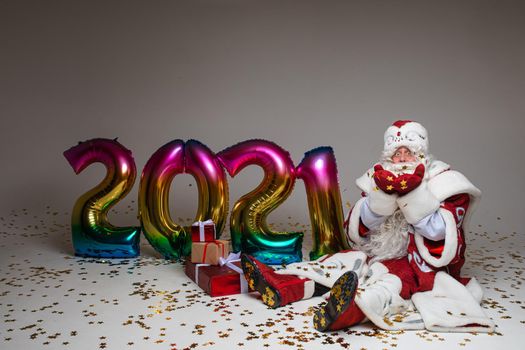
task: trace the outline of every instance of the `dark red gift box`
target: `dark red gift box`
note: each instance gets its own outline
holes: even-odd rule
[[[210,242],[216,240],[216,234],[215,225],[211,219],[206,221],[198,221],[192,224],[191,229],[191,236],[192,242]]]
[[[226,265],[222,266],[218,265],[199,264],[186,260],[185,271],[187,276],[195,282],[208,294],[213,297],[237,294],[241,294],[241,277],[245,282],[243,273],[240,274]],[[231,263],[240,269],[240,261],[236,261]],[[196,280],[196,276],[198,276],[198,280]]]

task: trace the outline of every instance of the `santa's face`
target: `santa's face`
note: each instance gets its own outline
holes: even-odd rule
[[[400,146],[394,153],[391,159],[392,159],[392,163],[397,164],[399,163],[414,162],[416,161],[416,157],[407,147],[403,146]]]
[[[400,146],[394,153],[393,155],[383,155],[383,158],[380,162],[384,169],[390,171],[396,175],[406,174],[413,173],[416,167],[424,161],[424,157],[419,157],[406,146]]]

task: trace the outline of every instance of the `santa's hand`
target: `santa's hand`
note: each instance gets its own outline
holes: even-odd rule
[[[424,177],[425,169],[424,164],[419,164],[416,168],[413,174],[404,174],[397,177],[394,184],[395,189],[398,194],[402,196],[412,191],[420,185]]]
[[[440,207],[440,202],[429,189],[426,181],[422,181],[424,173],[424,166],[421,170],[420,165],[412,176],[417,176],[420,180],[415,179],[417,185],[404,195],[400,195],[397,200],[397,203],[405,218],[409,224],[415,224],[425,217],[437,211]]]
[[[373,177],[375,183],[379,189],[388,194],[392,194],[396,192],[395,186],[395,182],[397,178],[392,172],[382,169],[384,168],[379,164],[373,166],[375,171]]]
[[[378,182],[382,184],[386,181],[391,181],[385,177],[391,176],[386,173],[390,173],[393,178],[391,179],[395,180],[395,176],[390,172],[383,169],[381,165],[377,164],[374,168],[375,171],[374,176],[374,180],[377,186],[372,185],[370,190],[368,193],[368,204],[371,211],[378,215],[386,216],[392,215],[398,206],[396,201],[398,196],[394,189],[392,184],[392,190],[386,185],[384,190],[379,187]],[[376,178],[376,173],[377,175],[377,181]]]

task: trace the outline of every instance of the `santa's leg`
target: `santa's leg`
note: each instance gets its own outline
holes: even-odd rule
[[[303,278],[293,275],[277,274],[274,269],[262,263],[251,256],[244,254],[241,257],[241,263],[244,274],[248,282],[249,289],[258,291],[261,294],[263,303],[272,308],[276,308],[300,300],[309,298],[315,295],[319,295],[325,291],[318,289],[315,282],[307,278]]]
[[[331,289],[329,299],[314,315],[313,322],[315,328],[319,331],[333,331],[349,327],[359,323],[364,320],[365,316],[355,303],[354,298],[358,284],[358,275],[353,271],[349,271],[342,275],[335,283]]]
[[[355,301],[360,310],[365,314],[366,318],[376,325],[383,329],[389,330],[406,329],[424,329],[424,324],[420,315],[414,310],[410,301],[410,297],[417,287],[415,276],[409,265],[406,257],[402,258],[374,263],[370,266],[367,277],[360,286],[360,293],[356,296]]]
[[[402,257],[402,258],[386,260],[381,262],[387,269],[389,273],[398,277],[401,283],[401,289],[399,292],[400,297],[406,300],[410,299],[412,294],[420,290],[422,285],[428,283],[433,284],[435,273],[432,269],[428,268],[427,272],[424,273],[424,282],[422,277],[418,278],[417,274],[412,267],[407,257]]]

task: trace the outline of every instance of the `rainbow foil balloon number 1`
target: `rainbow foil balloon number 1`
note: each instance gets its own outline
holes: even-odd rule
[[[349,249],[349,246],[343,226],[343,213],[342,204],[337,174],[337,167],[335,158],[332,147],[319,147],[306,153],[303,159],[296,169],[296,173],[297,177],[303,180],[305,186],[311,222],[313,243],[313,248],[310,254],[310,259],[314,260],[326,254],[335,253],[342,250]]]
[[[105,165],[107,172],[105,177],[101,183],[80,197],[77,201],[73,209],[71,222],[73,243],[76,255],[87,257],[116,258],[136,257],[139,253],[140,227],[115,227],[108,222],[107,213],[111,207],[128,194],[134,183],[136,175],[136,167],[130,151],[115,140],[103,139],[93,139],[81,143],[64,152],[65,157],[73,168],[77,175],[94,162],[99,162]]]
[[[264,171],[264,179],[257,188],[240,198],[234,205],[230,218],[230,228],[233,250],[253,255],[262,262],[269,264],[291,263],[302,260],[301,248],[303,236],[303,232],[275,232],[269,229],[266,222],[267,215],[279,206],[289,196],[293,189],[295,181],[294,166],[289,154],[280,147],[271,142],[263,140],[250,140],[236,144],[220,152],[216,155],[232,177],[236,175],[247,166],[254,164],[260,166]]]

